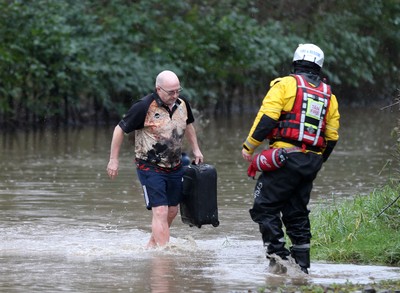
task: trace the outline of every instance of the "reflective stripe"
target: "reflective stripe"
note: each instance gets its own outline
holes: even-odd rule
[[[260,153],[257,157],[257,158],[256,162],[258,171],[262,171],[261,172],[263,171],[260,165],[260,158],[261,154]]]
[[[281,243],[286,243],[285,238],[283,237],[277,240]],[[266,247],[272,243],[270,242],[264,242],[264,247]]]
[[[323,95],[327,97],[330,97],[330,93],[329,95],[327,92],[328,87],[327,86],[324,82],[323,85],[323,91],[321,91],[316,88],[312,88],[312,90]],[[301,85],[299,87],[307,89],[310,88],[304,85],[303,77],[299,75],[301,78],[300,83],[301,81]]]
[[[308,97],[308,93],[307,95],[306,91],[303,95],[303,99],[301,111],[299,130],[299,134],[298,139],[300,141],[302,141],[304,136],[304,125],[306,117],[306,113]]]
[[[326,96],[327,92],[327,86],[324,82],[323,84],[323,92]]]
[[[280,165],[278,163],[275,158],[275,155],[278,150],[279,149],[274,149],[273,153],[272,154],[272,163],[273,163],[275,167],[280,168]]]
[[[248,150],[249,152],[253,153],[254,151],[254,150],[259,146],[252,143],[247,139],[244,143],[243,146],[245,146]]]
[[[303,78],[302,77],[303,76],[299,76],[301,77],[300,79],[301,87],[305,87],[305,83]]]
[[[314,136],[305,135],[303,136],[305,139],[312,140],[314,139]],[[314,144],[313,143],[313,145],[314,145]]]
[[[302,249],[306,248],[310,248],[310,243],[305,243],[307,244],[303,244],[297,245],[299,244],[295,244],[291,247],[296,248],[302,248]]]
[[[149,204],[149,200],[146,186],[144,185],[142,186],[144,193],[144,197],[146,205],[147,207]]]
[[[319,122],[317,133],[316,133],[314,141],[312,145],[314,146],[316,145],[321,134],[322,125],[324,120],[325,119],[321,119]],[[328,104],[328,99],[319,97],[319,101],[324,102],[324,105],[321,116],[324,117],[326,116],[326,112]],[[324,96],[329,96],[328,93],[328,88],[326,84],[324,82],[323,84],[323,92]]]

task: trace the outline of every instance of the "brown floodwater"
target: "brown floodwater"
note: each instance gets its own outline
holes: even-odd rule
[[[255,181],[248,179],[246,173],[247,165],[241,158],[241,145],[252,123],[252,115],[230,118],[199,119],[197,127],[200,144],[207,163],[215,165],[218,175],[219,227],[204,226],[200,229],[183,224],[178,216],[171,230],[171,243],[164,249],[144,250],[150,234],[151,213],[146,210],[133,163],[133,149],[130,140],[126,139],[121,153],[119,177],[113,181],[109,180],[105,171],[108,160],[112,127],[35,131],[0,132],[0,238],[0,292],[222,292],[245,292],[269,285],[297,284],[364,283],[387,279],[400,279],[400,268],[377,266],[358,266],[343,264],[312,263],[309,277],[302,275],[293,269],[287,277],[280,277],[267,273],[267,264],[257,226],[251,221],[248,211],[252,203],[252,192]],[[369,193],[384,184],[390,176],[391,149],[395,143],[390,134],[395,125],[398,114],[376,109],[342,109],[341,140],[315,182],[310,208],[329,203],[331,199]]]

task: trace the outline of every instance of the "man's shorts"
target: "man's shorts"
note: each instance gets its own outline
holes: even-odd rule
[[[145,170],[137,169],[137,173],[143,189],[146,208],[150,210],[152,207],[163,206],[177,206],[181,202],[182,198],[182,180],[184,172],[184,168],[178,168],[180,169],[169,172],[161,172],[154,170]]]

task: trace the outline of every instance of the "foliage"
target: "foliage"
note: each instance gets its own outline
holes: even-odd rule
[[[394,169],[397,175],[398,175],[398,179],[400,179],[400,118],[398,118],[397,122],[397,126],[393,129],[393,133],[396,138],[396,143],[394,152],[393,156],[394,158]],[[397,105],[398,108],[397,109],[400,114],[400,90],[399,88],[397,97],[396,97],[394,105]]]
[[[341,101],[364,103],[393,94],[399,81],[400,19],[400,3],[396,1],[371,0],[356,2],[347,0],[333,1],[257,1],[209,0],[203,1],[119,0],[111,1],[101,0],[66,1],[48,0],[27,1],[19,0],[0,0],[0,123],[19,124],[96,122],[118,119],[132,102],[152,90],[156,74],[164,69],[174,70],[181,79],[185,93],[198,109],[214,109],[219,112],[230,112],[237,108],[243,110],[247,101],[251,102],[264,94],[270,79],[289,73],[292,54],[298,43],[313,42],[321,46],[326,56],[324,69]]]
[[[313,229],[312,250],[313,258],[321,260],[348,263],[381,264],[400,266],[400,234],[398,233],[400,229],[400,204],[399,200],[400,192],[400,186],[397,182],[397,185],[391,186],[387,186],[380,190],[376,190],[368,196],[357,196],[351,199],[321,208],[322,209],[315,209],[311,215],[311,220]]]

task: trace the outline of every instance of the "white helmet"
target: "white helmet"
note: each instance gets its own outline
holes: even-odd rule
[[[324,60],[324,54],[322,50],[317,46],[313,44],[299,44],[299,45],[294,54],[293,61],[296,61],[303,60],[312,62],[316,64],[322,68]]]

